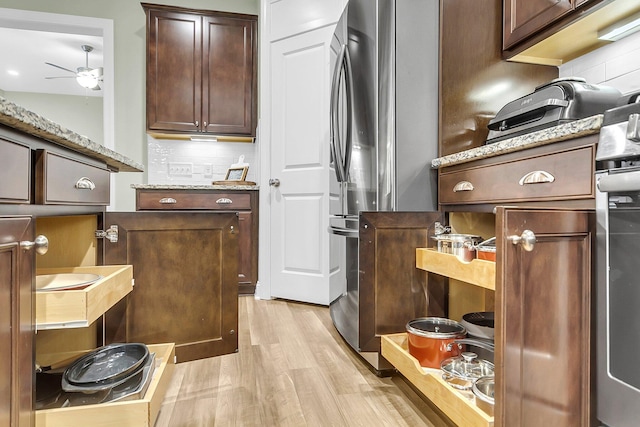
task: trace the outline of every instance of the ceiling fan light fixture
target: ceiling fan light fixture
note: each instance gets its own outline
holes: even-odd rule
[[[99,83],[99,81],[94,74],[89,71],[81,71],[77,73],[76,80],[80,86],[85,87],[83,88],[93,89],[97,87]]]

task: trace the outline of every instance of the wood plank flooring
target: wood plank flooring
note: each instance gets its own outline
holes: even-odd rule
[[[443,419],[431,405],[422,400],[400,376],[381,378],[375,375],[366,364],[342,339],[333,326],[327,307],[277,300],[263,301],[248,296],[239,298],[239,352],[234,354],[177,364],[155,427],[269,426],[417,426],[450,427],[450,421]]]

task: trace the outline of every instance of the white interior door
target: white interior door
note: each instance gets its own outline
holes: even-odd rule
[[[270,178],[279,180],[279,186],[270,186],[270,218],[271,296],[326,305],[330,303],[328,244],[329,164],[329,103],[331,64],[330,42],[334,27],[329,26],[271,43],[271,79],[270,84],[272,97],[270,105],[271,125]]]

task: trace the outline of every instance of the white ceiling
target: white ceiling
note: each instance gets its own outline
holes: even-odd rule
[[[86,44],[91,46],[95,49],[89,53],[89,68],[103,67],[103,37],[96,36],[17,29],[0,27],[0,90],[11,92],[30,92],[84,96],[102,96],[102,90],[92,90],[81,87],[74,78],[45,79],[45,77],[67,76],[75,77],[72,73],[44,64],[49,62],[74,71],[79,67],[85,67],[86,57],[81,45]],[[8,72],[12,70],[18,72],[19,76],[13,76]]]

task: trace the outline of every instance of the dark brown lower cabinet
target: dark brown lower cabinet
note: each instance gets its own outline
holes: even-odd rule
[[[118,226],[119,237],[117,242],[103,241],[105,264],[132,264],[135,283],[133,292],[124,300],[105,315],[108,341],[142,342],[148,344],[174,342],[177,363],[235,352],[238,347],[237,327],[238,321],[238,217],[236,213],[168,212],[149,212],[121,213],[107,212],[105,216],[105,227]]]
[[[498,207],[496,211],[497,252],[496,291],[496,403],[495,426],[547,426],[578,427],[594,425],[593,385],[592,370],[593,361],[591,329],[592,283],[591,256],[593,244],[594,212],[587,210],[547,210],[523,208],[517,209]],[[511,243],[526,230],[534,231],[536,241],[531,252],[521,245]]]
[[[32,410],[33,392],[35,383],[33,359],[34,346],[33,323],[34,312],[31,288],[35,253],[33,249],[24,250],[19,243],[34,240],[34,225],[31,217],[0,217],[0,361],[0,379],[0,426],[22,427],[33,426],[35,421]]]

